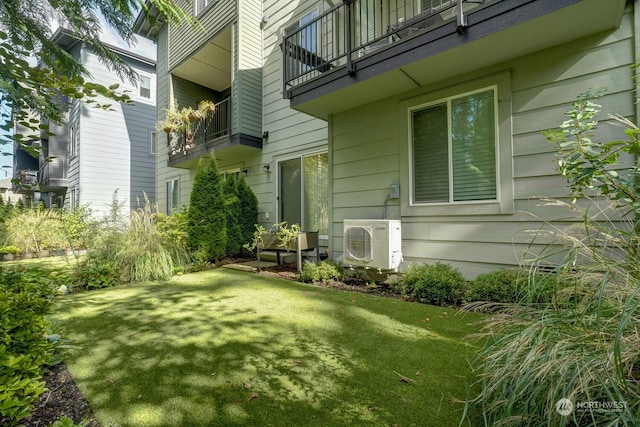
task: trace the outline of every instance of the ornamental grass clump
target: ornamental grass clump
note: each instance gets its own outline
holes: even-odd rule
[[[575,102],[560,130],[547,133],[547,138],[557,146],[559,170],[567,179],[574,200],[591,200],[589,212],[580,212],[574,204],[564,204],[584,218],[583,224],[562,229],[562,224],[549,224],[537,235],[557,239],[546,254],[538,255],[523,291],[515,303],[496,305],[496,313],[485,322],[481,338],[485,343],[476,360],[478,394],[468,402],[481,408],[485,425],[500,426],[581,425],[598,426],[640,426],[640,258],[639,243],[640,192],[636,184],[639,174],[637,163],[624,171],[613,171],[623,154],[636,155],[640,150],[640,130],[625,119],[617,118],[626,128],[627,140],[600,144],[595,137],[597,105],[593,102],[595,93],[587,93]],[[563,256],[553,274],[537,274],[536,269],[560,254],[555,248],[561,247]],[[598,196],[597,200],[586,198],[585,191]],[[466,308],[471,310],[479,307],[475,304]]]
[[[174,271],[183,267],[190,261],[186,244],[185,220],[183,216],[179,216],[173,220],[167,218],[157,210],[157,205],[146,200],[144,207],[131,211],[128,220],[122,219],[117,207],[113,209],[112,218],[120,218],[116,221],[110,221],[99,232],[94,245],[83,260],[79,263],[77,275],[80,285],[89,289],[107,287],[123,283],[131,283],[147,281],[165,281],[172,277]]]

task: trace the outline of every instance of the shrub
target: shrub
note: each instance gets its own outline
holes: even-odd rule
[[[81,206],[76,209],[71,211],[65,212],[62,215],[63,230],[67,246],[75,250],[80,249],[88,248],[94,239],[97,232],[98,224],[92,217],[92,210],[87,206]]]
[[[44,383],[40,380],[43,368],[52,361],[53,345],[46,337],[45,315],[49,312],[53,290],[52,283],[43,274],[36,270],[20,272],[12,272],[0,271],[0,425],[14,425],[30,414],[32,406],[44,391]]]
[[[98,289],[115,286],[120,282],[119,275],[113,263],[113,262],[104,261],[91,255],[90,255],[77,265],[76,276],[77,285],[88,290]]]
[[[8,246],[4,246],[0,247],[0,255],[9,254],[16,254],[20,252],[20,248],[14,245],[6,245]]]
[[[225,256],[227,240],[225,204],[221,184],[221,179],[217,169],[215,158],[213,154],[208,161],[208,166],[201,157],[195,176],[188,211],[188,231],[190,251],[195,252],[201,250],[205,252],[209,261],[217,262]]]
[[[157,211],[154,215],[155,221],[155,228],[161,239],[163,247],[169,252],[174,265],[174,269],[182,271],[187,265],[191,261],[188,252],[187,216],[186,212],[178,212],[168,215]]]
[[[246,245],[250,243],[253,237],[255,224],[258,222],[258,200],[254,193],[244,179],[241,177],[237,183],[237,193],[240,205],[240,210],[241,214],[239,220],[239,224],[241,232],[242,250],[242,255],[250,255],[250,251],[247,249]]]
[[[483,301],[505,303],[513,303],[518,301],[521,295],[522,287],[526,285],[526,273],[511,269],[502,269],[478,275],[472,283],[467,291],[465,300],[470,301]]]
[[[466,286],[466,282],[459,270],[447,264],[438,262],[434,264],[414,264],[409,267],[403,277],[401,290],[402,296],[410,300],[428,304],[444,306],[447,305],[457,305],[461,303]]]
[[[240,201],[238,195],[238,191],[236,179],[232,174],[223,182],[223,191],[225,202],[227,243],[226,248],[226,256],[231,257],[235,257],[241,255],[243,242],[243,238],[239,220],[242,216]]]
[[[324,260],[324,261],[308,263],[304,264],[302,270],[298,276],[298,279],[303,282],[310,283],[315,283],[324,282],[332,280],[342,280],[344,276],[344,271],[342,265],[335,261],[331,260]]]

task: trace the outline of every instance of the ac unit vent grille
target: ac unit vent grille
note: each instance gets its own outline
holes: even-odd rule
[[[345,236],[346,258],[364,262],[368,262],[372,260],[372,247],[371,243],[372,239],[372,231],[370,227],[356,226],[346,228]]]

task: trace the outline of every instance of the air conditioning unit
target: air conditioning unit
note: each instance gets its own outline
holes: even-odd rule
[[[397,270],[402,260],[402,253],[401,220],[344,220],[343,249],[343,264],[351,266],[355,266],[385,270]]]

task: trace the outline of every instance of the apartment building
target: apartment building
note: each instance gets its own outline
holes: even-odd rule
[[[166,24],[156,29],[140,16],[135,31],[158,42],[157,119],[174,103],[195,107],[200,100],[213,100],[220,106],[195,128],[195,144],[165,135],[158,135],[156,195],[159,203],[169,214],[188,202],[197,159],[214,152],[221,172],[242,174],[259,197],[260,223],[268,224],[284,220],[298,223],[306,230],[320,230],[324,247],[333,259],[343,259],[345,221],[356,219],[401,221],[401,270],[413,262],[446,262],[458,267],[470,278],[482,272],[526,262],[528,254],[554,242],[539,240],[531,246],[531,237],[550,221],[564,228],[581,221],[581,217],[544,200],[568,198],[567,182],[556,172],[553,149],[540,132],[559,125],[576,96],[594,86],[607,87],[602,110],[637,119],[632,67],[637,61],[638,2],[621,0],[358,0],[345,1],[201,0],[183,4],[200,20],[203,28]],[[623,138],[622,128],[601,125],[597,135],[602,138]],[[634,161],[626,158],[621,167]]]
[[[122,81],[102,63],[94,52],[61,27],[52,35],[52,40],[60,45],[88,70],[94,82],[107,86],[118,83],[120,91],[127,91],[132,100],[130,104],[112,103],[108,110],[100,109],[78,100],[60,99],[67,110],[67,121],[62,124],[50,124],[51,137],[43,133],[40,139],[31,143],[40,149],[38,159],[18,146],[14,150],[14,175],[17,181],[15,191],[22,194],[28,205],[41,200],[49,207],[55,206],[70,209],[87,204],[98,218],[106,215],[116,193],[124,214],[144,203],[145,193],[150,200],[155,200],[156,112],[155,99],[155,61],[114,46],[109,47],[138,73],[140,79],[137,86],[127,81]]]

